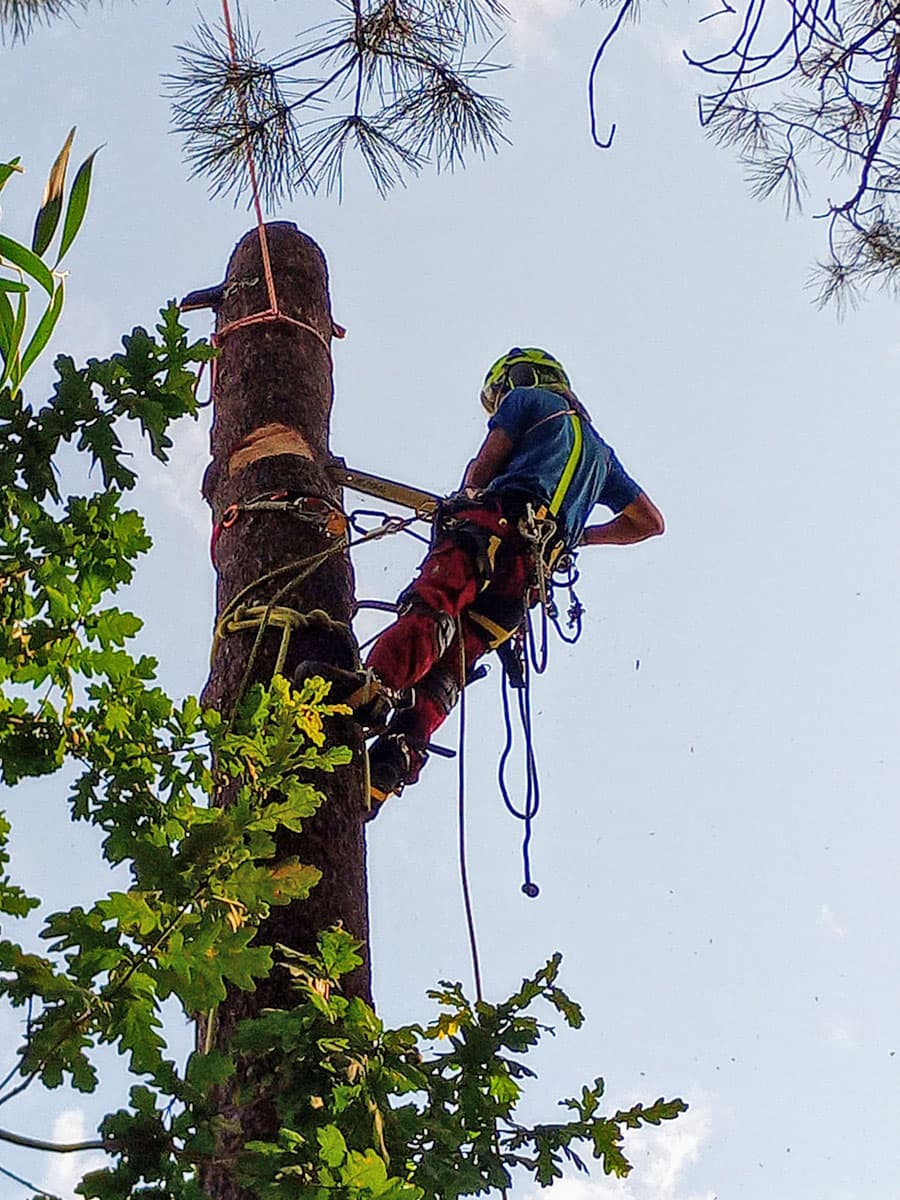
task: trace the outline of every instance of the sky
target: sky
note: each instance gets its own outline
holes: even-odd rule
[[[536,740],[545,795],[532,846],[538,900],[521,895],[520,831],[497,796],[496,764],[502,741],[496,669],[469,694],[469,862],[487,996],[501,999],[555,950],[564,952],[562,983],[587,1011],[582,1032],[562,1031],[541,1050],[525,1116],[553,1120],[556,1101],[602,1074],[611,1108],[678,1094],[691,1105],[685,1118],[628,1139],[635,1170],[627,1182],[569,1177],[554,1188],[558,1200],[896,1200],[900,1150],[892,1129],[900,1101],[897,706],[897,308],[878,294],[842,321],[814,307],[806,281],[824,249],[822,224],[750,199],[738,164],[696,128],[696,80],[680,60],[680,48],[714,36],[700,6],[649,6],[610,49],[601,81],[602,118],[619,122],[612,152],[591,147],[585,108],[585,75],[610,13],[564,0],[527,0],[503,50],[515,66],[495,83],[512,110],[511,147],[458,173],[422,176],[382,201],[359,170],[349,170],[343,200],[301,198],[269,216],[293,220],[320,243],[329,261],[334,314],[349,336],[335,347],[334,450],[355,467],[449,492],[484,434],[477,393],[486,367],[511,344],[541,344],[562,360],[602,434],[667,517],[666,537],[629,548],[596,548],[579,556],[586,631],[576,648],[553,643],[549,671],[535,684]],[[82,155],[102,143],[88,222],[71,255],[67,307],[53,346],[80,357],[109,354],[132,324],[152,322],[161,303],[219,280],[232,247],[253,222],[188,178],[159,84],[198,15],[194,5],[176,0],[166,6],[114,3],[0,51],[4,155],[23,154],[30,173],[5,189],[2,230],[27,238],[47,169],[72,123]],[[375,988],[380,1015],[398,1024],[428,1013],[424,992],[439,978],[471,980],[455,848],[455,766],[433,759],[421,783],[390,803],[368,832]],[[138,498],[156,543],[127,599],[146,621],[140,647],[158,656],[162,681],[176,695],[199,692],[207,673],[213,582],[199,482],[208,456],[206,418],[179,426],[170,467],[146,464]],[[56,907],[90,900],[110,885],[88,831],[67,824],[64,780],[51,779],[8,794],[17,880]],[[38,1137],[91,1135],[100,1114],[125,1102],[125,1077],[111,1056],[102,1096],[27,1093],[0,1124]],[[393,599],[417,565],[418,545],[398,538],[361,548],[356,560],[359,597]],[[2,1148],[0,1165],[67,1199],[84,1163],[47,1160]],[[274,51],[309,10],[255,0],[249,12]],[[0,1012],[0,1047],[14,1045],[18,1018]],[[28,1194],[0,1176],[0,1200]],[[197,336],[209,332],[208,313],[189,318]],[[537,1190],[520,1181],[515,1196],[529,1200]],[[186,1052],[191,1035],[174,1019]]]

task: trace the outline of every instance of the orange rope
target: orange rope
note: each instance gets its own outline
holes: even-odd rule
[[[288,324],[312,333],[322,346],[331,361],[330,341],[314,326],[286,315],[279,309],[260,196],[255,162],[250,141],[249,122],[245,99],[240,90],[236,89],[241,120],[244,128],[246,160],[250,181],[269,305],[267,310],[237,319],[216,332],[211,339],[213,346],[219,346],[227,335],[237,330],[258,323],[277,323]],[[228,0],[222,0],[222,11],[232,65],[236,74],[238,68],[237,47]],[[211,394],[215,392],[216,374],[216,359],[211,362]],[[333,325],[334,336],[343,337],[345,332],[342,328]]]
[[[330,357],[330,346],[319,330],[308,324],[288,316],[278,311],[268,311],[248,315],[232,322],[214,335],[211,339],[215,345],[228,333],[258,323],[285,323],[304,329],[313,334],[319,341]]]
[[[265,276],[271,313],[278,313],[277,299],[261,205],[255,164],[249,134],[249,122],[245,99],[241,91],[236,88],[241,118],[245,133],[245,146],[248,170],[250,178],[254,207],[256,214]],[[228,0],[222,0],[223,17],[229,44],[229,50],[233,68],[237,73],[237,50]]]

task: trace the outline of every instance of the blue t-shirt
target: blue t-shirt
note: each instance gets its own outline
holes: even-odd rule
[[[507,394],[489,421],[489,429],[501,429],[512,439],[513,450],[503,472],[489,483],[487,490],[499,494],[515,492],[549,504],[563,474],[574,444],[573,419],[563,414],[571,407],[564,397],[542,388],[515,388]],[[602,504],[617,514],[637,498],[642,489],[623,469],[611,447],[604,442],[585,418],[581,417],[583,444],[579,462],[558,514],[560,530],[567,545],[574,546],[580,538],[591,511],[596,504]]]

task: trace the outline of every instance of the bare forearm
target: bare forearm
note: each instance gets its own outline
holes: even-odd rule
[[[638,529],[626,518],[620,515],[609,522],[588,527],[584,531],[580,544],[585,546],[600,545],[625,545],[634,544],[655,535],[653,532]]]
[[[606,523],[587,527],[584,531],[580,545],[628,545],[638,543],[651,537],[661,535],[665,529],[665,523],[661,513],[645,493],[641,493],[637,499],[612,520]]]
[[[478,459],[472,459],[467,468],[463,480],[463,488],[481,489],[487,486],[493,477],[493,469],[485,463],[480,463]]]
[[[512,447],[512,443],[508,435],[501,430],[497,429],[491,431],[476,456],[469,464],[466,470],[463,482],[463,488],[483,489],[501,472],[509,457]]]

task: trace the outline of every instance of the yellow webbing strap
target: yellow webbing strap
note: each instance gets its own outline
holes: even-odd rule
[[[489,649],[495,649],[513,636],[516,630],[508,630],[477,611],[469,610],[467,615],[470,620],[485,629],[491,636],[491,640],[489,644]]]
[[[569,418],[573,432],[573,445],[559,481],[548,507],[548,511],[553,517],[557,516],[571,484],[580,460],[583,443],[583,433],[580,418],[575,414],[571,414]]]

